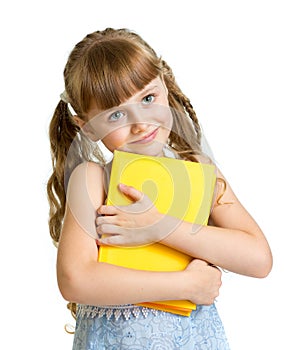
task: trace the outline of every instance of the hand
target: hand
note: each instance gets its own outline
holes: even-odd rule
[[[132,204],[125,206],[109,206],[103,205],[98,210],[98,214],[104,215],[96,217],[97,234],[103,235],[103,237],[97,240],[98,244],[114,245],[119,246],[139,246],[159,241],[170,233],[170,228],[176,227],[177,219],[170,217],[168,217],[158,212],[152,201],[144,194],[133,187],[121,184],[119,186],[120,191],[130,198],[133,202]]]
[[[219,290],[222,284],[221,279],[222,274],[218,267],[213,266],[202,260],[194,259],[187,267],[184,272],[186,273],[189,282],[187,287],[187,291],[188,297],[186,298],[196,304],[209,305],[213,303],[215,299],[219,294]]]

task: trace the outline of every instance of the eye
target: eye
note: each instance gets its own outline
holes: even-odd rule
[[[146,96],[142,99],[142,104],[146,104],[144,105],[151,104],[155,99],[155,98],[154,94],[150,94]]]
[[[110,115],[108,119],[110,121],[117,121],[121,119],[126,116],[125,112],[121,111],[116,111]]]

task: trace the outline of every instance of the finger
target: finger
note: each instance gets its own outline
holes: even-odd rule
[[[98,244],[101,245],[121,246],[125,246],[126,244],[126,242],[123,236],[117,235],[111,235],[109,236],[100,238],[98,241]]]
[[[120,227],[112,224],[104,224],[97,226],[97,228],[96,229],[98,234],[103,235],[111,235],[120,234]]]
[[[140,191],[131,186],[130,186],[120,183],[118,186],[120,191],[124,194],[131,199],[136,202],[141,200],[143,198],[144,194]]]
[[[101,215],[113,215],[117,214],[117,208],[114,206],[106,205],[102,205],[97,211],[98,214]]]
[[[198,266],[208,266],[208,263],[206,261],[199,259],[193,259],[190,264],[194,264]]]
[[[97,227],[98,226],[105,224],[113,224],[113,225],[118,223],[117,220],[117,216],[115,215],[111,216],[99,216],[95,219],[95,223]]]
[[[96,242],[97,246],[101,246],[106,245],[102,243],[100,238],[99,238],[95,240],[97,241]]]

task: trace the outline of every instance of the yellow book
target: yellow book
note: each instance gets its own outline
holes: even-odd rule
[[[107,205],[126,205],[132,202],[118,190],[118,184],[121,183],[132,186],[143,192],[149,197],[160,212],[195,224],[198,235],[198,225],[206,225],[209,217],[216,178],[215,165],[198,163],[170,158],[162,157],[154,157],[118,151],[115,151],[112,166],[107,201]],[[159,243],[154,243],[149,245],[137,247],[127,247],[101,246],[99,250],[99,261],[110,263],[116,265],[140,270],[159,271],[179,271],[184,270],[191,260],[191,257],[176,250]],[[195,309],[196,305],[187,300],[176,300],[172,301],[160,301],[140,303],[140,305],[183,315],[189,316],[191,311]]]

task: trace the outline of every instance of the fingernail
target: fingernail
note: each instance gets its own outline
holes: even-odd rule
[[[127,186],[125,184],[121,183],[118,184],[120,185],[118,185],[120,189],[126,189]]]

